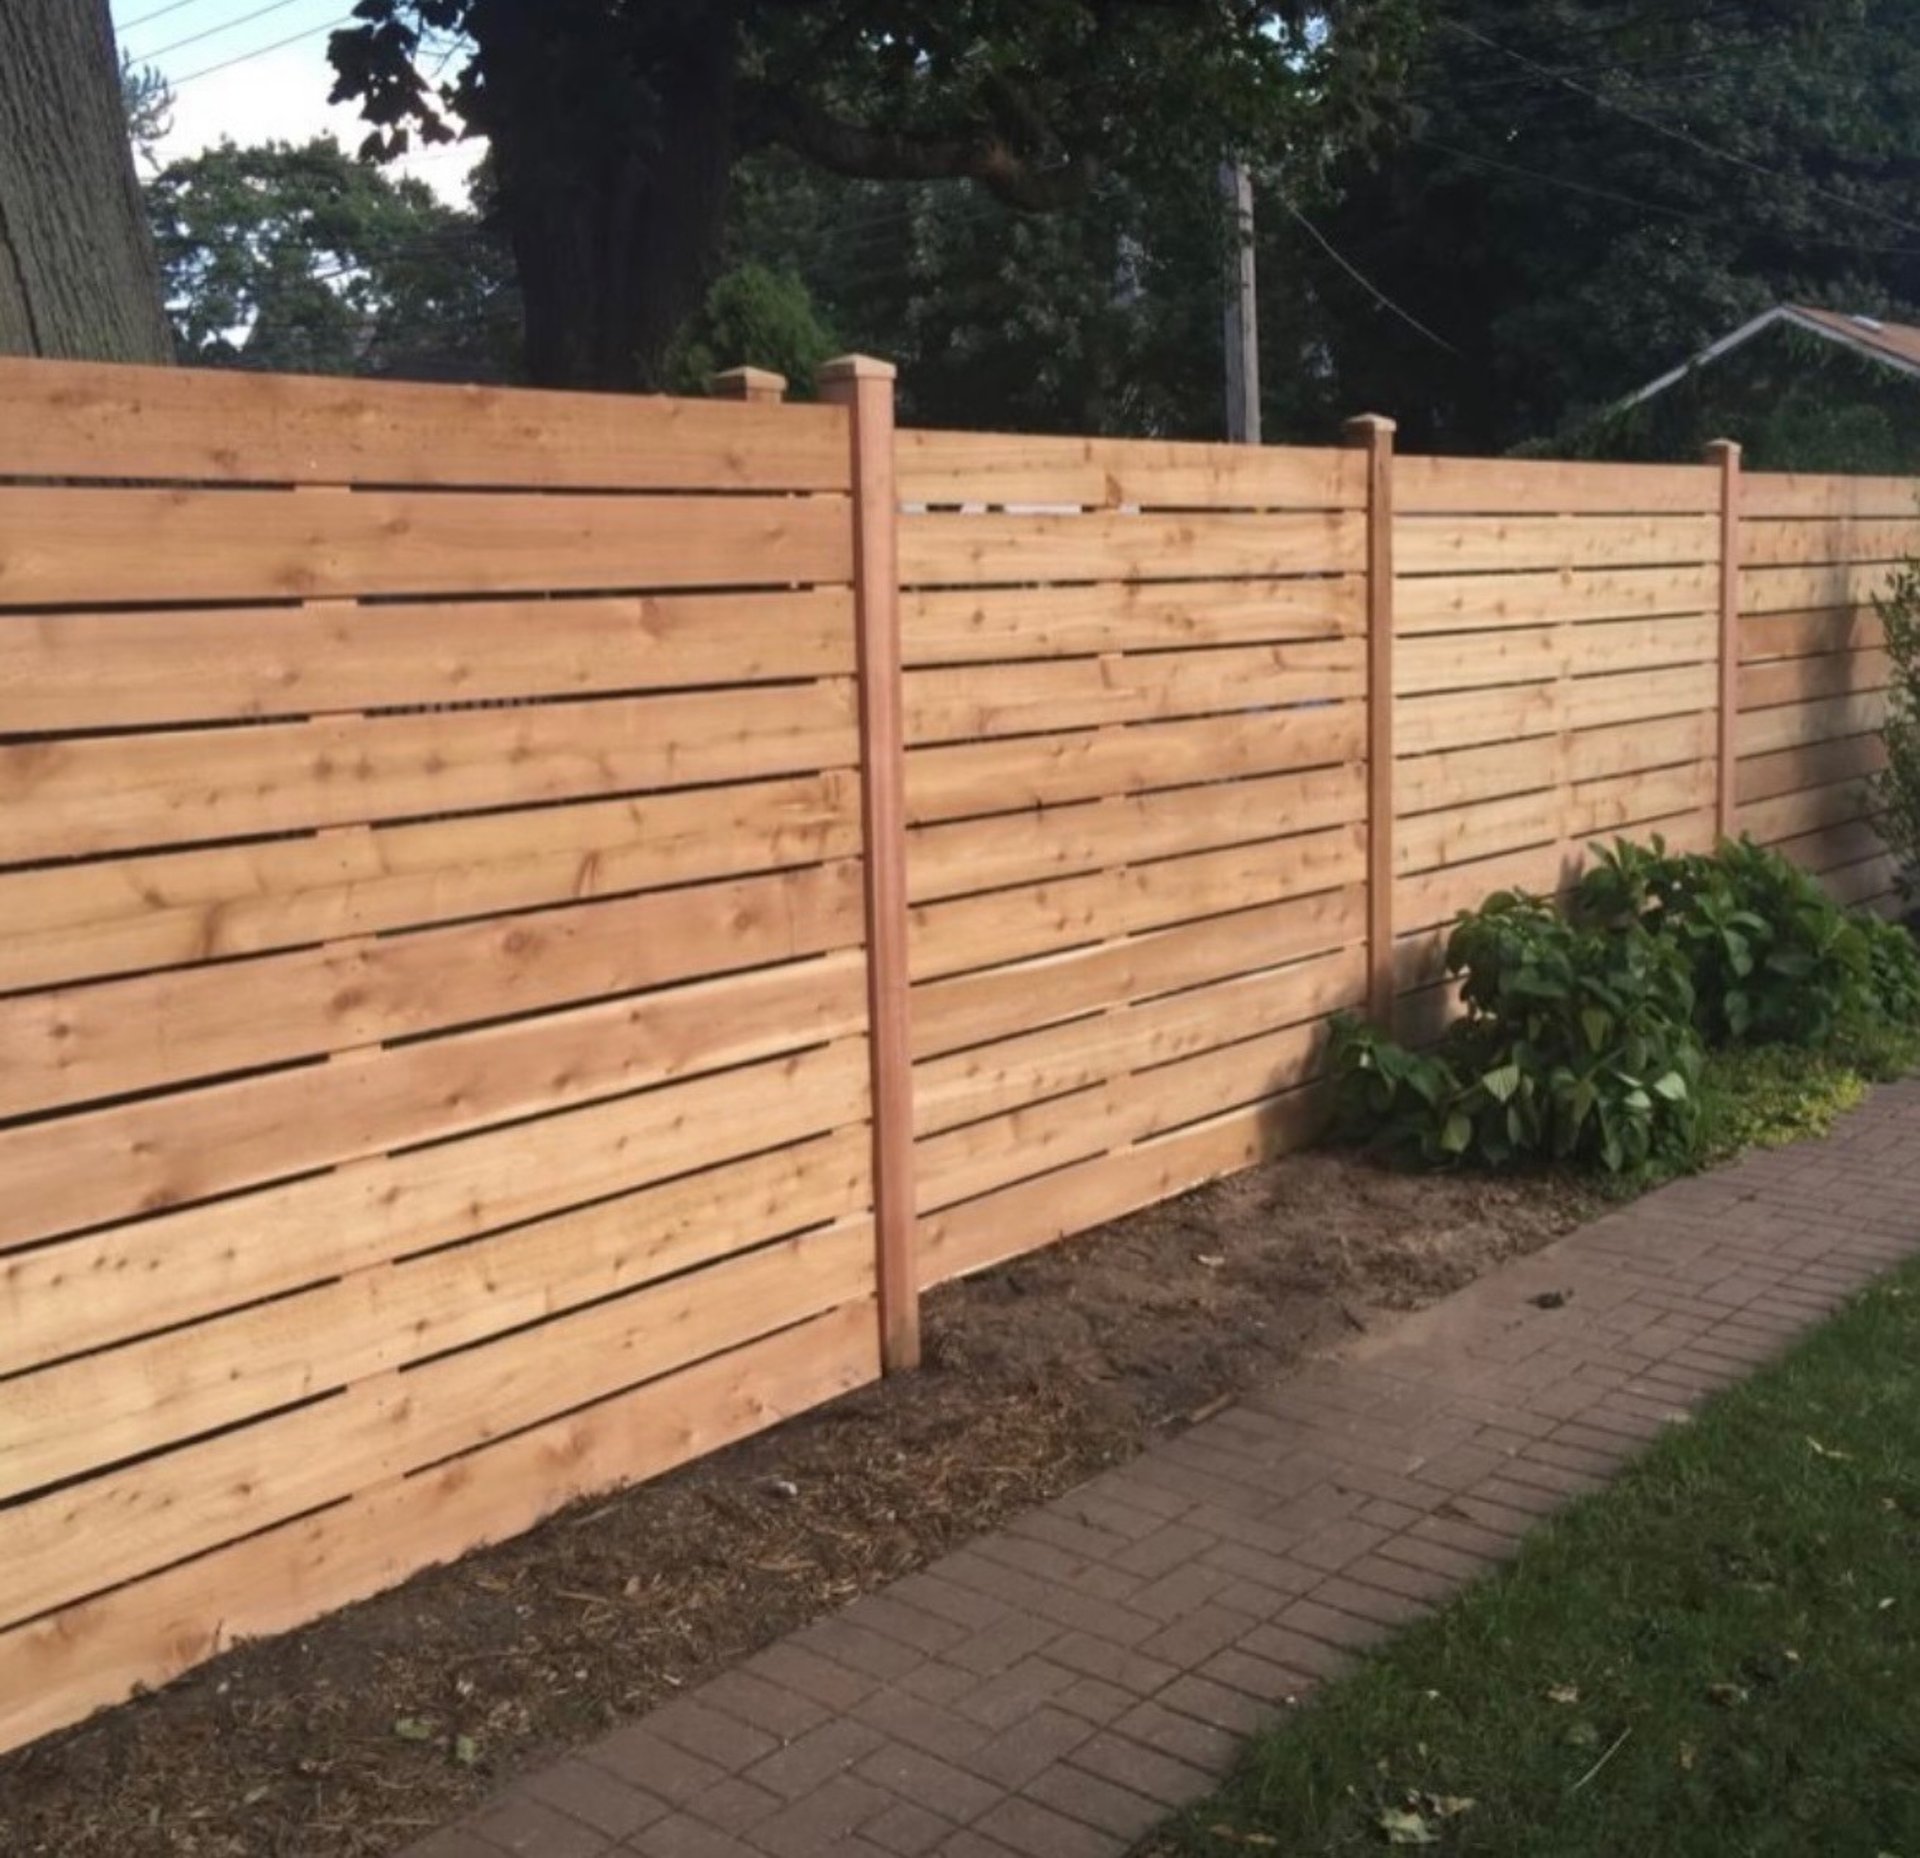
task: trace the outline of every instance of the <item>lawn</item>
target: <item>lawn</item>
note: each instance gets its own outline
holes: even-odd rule
[[[1253,1748],[1226,1790],[1158,1837],[1154,1852],[1191,1858],[1376,1853],[1399,1847],[1532,1858],[1697,1858],[1715,1854],[1920,1858],[1920,1265],[1872,1289],[1784,1361],[1710,1405],[1690,1427],[1669,1434],[1612,1488],[1575,1506],[1530,1539],[1512,1567],[1401,1635]]]

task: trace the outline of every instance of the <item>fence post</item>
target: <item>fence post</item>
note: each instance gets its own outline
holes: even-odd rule
[[[1719,468],[1720,555],[1717,732],[1716,835],[1721,838],[1737,837],[1738,687],[1739,660],[1741,444],[1720,438],[1705,447],[1706,462]]]
[[[1366,451],[1367,467],[1366,625],[1367,629],[1367,867],[1368,1011],[1374,1024],[1391,1035],[1395,1026],[1397,985],[1394,952],[1394,585],[1392,473],[1396,424],[1390,417],[1368,414],[1347,421],[1343,430],[1348,445]]]
[[[865,867],[877,1283],[883,1367],[890,1372],[914,1368],[921,1359],[910,1052],[902,668],[898,597],[893,365],[869,357],[849,356],[825,362],[818,375],[822,400],[850,408],[852,455],[852,503]]]
[[[749,366],[740,366],[711,375],[708,380],[708,389],[711,396],[724,399],[735,399],[757,404],[775,404],[782,400],[788,385],[787,378],[776,372]]]

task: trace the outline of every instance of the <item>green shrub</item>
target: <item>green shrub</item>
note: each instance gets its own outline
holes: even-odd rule
[[[1448,971],[1460,977],[1467,1011],[1432,1053],[1414,1053],[1348,1016],[1335,1022],[1331,1057],[1341,1119],[1350,1131],[1374,1135],[1428,1166],[1467,1161],[1494,1168],[1546,1159],[1631,1173],[1657,1161],[1684,1162],[1698,1138],[1697,1085],[1702,1059],[1685,962],[1674,948],[1632,921],[1603,929],[1580,929],[1538,898],[1503,892],[1460,921],[1447,946]]]
[[[1445,954],[1467,1010],[1431,1052],[1415,1053],[1348,1016],[1335,1022],[1330,1058],[1339,1119],[1349,1133],[1378,1140],[1427,1165],[1559,1162],[1629,1176],[1676,1169],[1777,1129],[1820,1126],[1865,1078],[1900,1074],[1920,1050],[1920,953],[1905,928],[1835,906],[1812,877],[1752,841],[1724,842],[1712,855],[1672,853],[1660,840],[1600,850],[1565,912],[1526,894],[1501,893],[1458,921]],[[1707,1049],[1738,1048],[1702,1093]],[[1784,1083],[1798,1068],[1807,1078],[1797,1094]]]
[[[1747,840],[1723,841],[1713,854],[1672,853],[1657,837],[1649,848],[1622,841],[1601,851],[1576,888],[1571,911],[1576,921],[1597,930],[1632,921],[1681,950],[1693,985],[1696,1025],[1710,1046],[1739,1041],[1819,1048],[1850,1023],[1884,1016],[1909,1021],[1920,1007],[1920,958],[1905,930],[1835,905],[1815,879],[1779,854]]]

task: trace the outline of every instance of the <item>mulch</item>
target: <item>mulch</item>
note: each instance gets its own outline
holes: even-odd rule
[[[159,1691],[0,1761],[0,1851],[14,1858],[362,1858],[394,1850],[458,1815],[507,1776],[599,1734],[749,1652],[1055,1495],[1319,1347],[1451,1291],[1502,1259],[1543,1245],[1596,1211],[1592,1196],[1565,1181],[1407,1177],[1360,1156],[1321,1150],[1244,1172],[933,1295],[926,1306],[925,1370],[866,1389],[654,1483],[576,1506],[534,1530],[279,1638],[242,1646]]]

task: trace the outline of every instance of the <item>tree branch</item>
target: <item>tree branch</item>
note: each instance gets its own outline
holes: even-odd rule
[[[783,146],[828,170],[852,178],[905,180],[970,179],[977,181],[1006,204],[1031,213],[1055,211],[1082,199],[1097,177],[1100,163],[1086,152],[1044,164],[1019,150],[1005,135],[989,130],[941,133],[877,129],[843,120],[811,102],[763,85],[742,86],[742,144]]]

